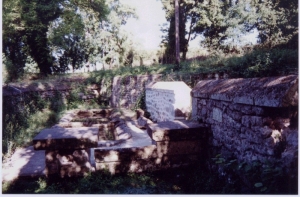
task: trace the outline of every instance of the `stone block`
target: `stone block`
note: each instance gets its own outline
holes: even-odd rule
[[[254,101],[253,98],[246,96],[238,96],[233,98],[233,103],[238,103],[250,105],[254,105]]]
[[[244,126],[249,128],[251,125],[251,119],[250,121],[251,117],[252,116],[250,116],[244,115],[246,116],[242,116],[242,125],[244,125]]]
[[[200,113],[202,117],[205,117],[207,114],[207,109],[208,108],[204,107],[202,109],[201,107],[201,112]]]
[[[240,105],[240,110],[243,114],[248,115],[252,115],[252,107],[248,105]]]
[[[251,116],[250,119],[251,127],[259,126],[263,126],[263,118],[259,116]]]
[[[227,101],[232,101],[232,100],[236,103],[251,105],[270,107],[279,107],[296,106],[298,102],[298,75],[288,75],[290,76],[270,77],[261,78],[243,79],[232,79],[210,80],[205,80],[199,81],[193,89],[191,93],[192,97],[203,98],[208,98]]]
[[[193,163],[199,162],[199,155],[174,155],[172,156],[165,156],[156,158],[146,159],[126,160],[126,161],[104,162],[96,162],[96,170],[107,170],[112,174],[128,172],[138,172],[151,171],[167,169],[171,168],[175,168],[189,165]]]
[[[222,119],[222,111],[218,108],[213,108],[212,117],[212,119],[216,120],[216,121],[220,122],[224,121]]]
[[[202,105],[206,105],[206,99],[200,99],[199,98],[198,103]]]
[[[227,111],[227,115],[233,119],[234,120],[240,122],[242,118],[242,113],[241,113],[237,111],[232,110],[228,108]]]
[[[162,157],[164,155],[180,155],[185,154],[183,155],[194,154],[200,154],[204,147],[206,147],[206,144],[200,141],[190,140],[186,140],[188,141],[162,141],[156,142],[157,146],[157,153],[158,157]]]
[[[89,162],[90,158],[88,151],[84,150],[56,150],[52,151],[50,150],[46,150],[45,153],[46,171],[46,175],[54,174],[58,174],[62,177],[69,176],[69,177],[74,176],[81,176],[87,174],[87,173],[95,170]]]
[[[211,94],[209,98],[213,100],[226,101],[232,102],[230,101],[232,101],[232,97],[230,95],[226,94],[222,94],[214,93],[216,94]]]
[[[192,140],[205,139],[209,133],[209,128],[204,124],[200,124],[188,121],[182,121],[176,120],[178,121],[170,121],[153,124],[147,126],[147,131],[150,137],[155,141],[166,141],[173,140],[171,141],[177,140],[175,141],[182,140]]]
[[[246,138],[249,142],[257,144],[262,143],[262,140],[264,139],[262,139],[260,134],[251,129],[246,127],[242,127],[242,132]]]
[[[142,147],[122,148],[116,148],[106,149],[98,148],[94,149],[94,154],[96,163],[103,162],[114,162],[132,160],[142,159],[145,160],[152,158],[156,158],[157,157],[157,153],[156,146],[154,145],[149,145],[151,146]]]
[[[232,117],[228,115],[229,114],[231,114],[229,113],[227,114],[224,114],[223,116],[223,120],[224,124],[230,127],[234,128],[239,129],[241,128],[241,124],[233,119],[234,118],[230,118]]]
[[[70,149],[83,149],[88,148],[97,147],[98,139],[98,128],[96,127],[91,127],[69,128],[63,128],[59,127],[57,128],[45,129],[40,132],[33,140],[33,145],[35,150],[43,150],[50,149],[48,150]]]

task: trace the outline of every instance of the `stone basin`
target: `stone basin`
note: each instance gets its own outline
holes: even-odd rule
[[[63,116],[58,124],[50,128],[42,130],[33,140],[35,150],[43,150],[47,149],[51,150],[64,149],[74,149],[93,148],[106,146],[107,147],[119,144],[131,138],[131,134],[126,122],[125,122],[124,118],[135,118],[131,115],[123,116],[127,114],[121,110],[111,109],[92,109],[90,110],[73,110],[68,112]]]

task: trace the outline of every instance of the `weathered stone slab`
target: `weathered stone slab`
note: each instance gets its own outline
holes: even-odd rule
[[[95,170],[93,166],[91,165],[90,161],[90,157],[87,150],[72,150],[69,149],[65,150],[46,150],[45,154],[46,170],[45,168],[46,175],[56,174],[58,173],[61,177],[70,176],[68,177],[75,176],[81,176],[87,174],[87,173]]]
[[[205,146],[200,141],[192,140],[187,141],[165,141],[157,142],[157,144],[144,147],[124,148],[114,149],[112,146],[112,149],[104,149],[96,148],[94,151],[95,158],[95,162],[106,162],[131,161],[142,159],[145,160],[155,158],[163,158],[164,156],[185,155],[198,154],[199,156]]]
[[[124,161],[104,162],[96,162],[96,170],[102,170],[106,169],[107,170],[112,174],[124,172],[137,172],[152,171],[166,169],[171,168],[175,168],[184,166],[191,165],[191,164],[199,161],[199,155],[174,155],[170,156],[166,156],[154,158],[144,159],[128,160]]]
[[[203,139],[207,137],[209,130],[207,125],[205,124],[200,124],[188,121],[181,121],[177,120],[175,121],[170,121],[162,122],[154,124],[151,124],[147,126],[147,131],[149,135],[154,141],[159,142],[157,141],[176,140],[194,140]]]
[[[156,147],[155,145],[152,145],[143,147],[121,148],[116,148],[112,147],[111,149],[104,149],[98,148],[94,149],[95,162],[110,162],[125,161],[130,160],[145,159],[143,160],[157,157]]]
[[[211,80],[207,80],[199,81],[193,89],[191,93],[192,97],[199,98],[208,98],[216,100],[228,101],[230,102],[251,105],[271,107],[279,107],[296,106],[298,102],[298,75],[288,75],[290,76],[274,77],[259,78],[243,79],[233,79]]]
[[[42,130],[33,140],[33,145],[35,150],[42,150],[49,149],[53,150],[64,149],[83,149],[88,148],[97,147],[98,141],[98,127],[92,127],[70,128],[65,128],[57,127],[59,128],[46,129]]]
[[[200,154],[203,149],[206,146],[202,144],[201,141],[195,140],[187,140],[185,141],[162,141],[156,142],[157,146],[157,153],[158,157],[161,157],[165,155],[183,155],[196,154]]]

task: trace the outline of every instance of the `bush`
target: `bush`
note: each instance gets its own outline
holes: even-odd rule
[[[289,49],[273,49],[269,50],[261,49],[260,50],[256,50],[241,57],[235,57],[229,58],[224,62],[226,66],[224,67],[228,70],[231,77],[242,77],[246,78],[255,77],[259,77],[278,76],[293,73],[298,70],[298,51]]]
[[[31,137],[37,133],[40,127],[35,127],[36,123],[36,120],[33,120],[34,115],[38,113],[42,122],[44,117],[40,114],[43,109],[47,108],[49,102],[42,99],[38,94],[34,93],[33,94],[21,95],[13,99],[9,97],[3,97],[3,111],[2,130],[3,128],[2,135],[2,153],[10,155],[14,150],[18,146],[29,145],[25,142],[31,141]],[[44,115],[48,115],[45,112]]]

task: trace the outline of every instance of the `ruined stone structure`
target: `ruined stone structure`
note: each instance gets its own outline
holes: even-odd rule
[[[58,173],[62,176],[80,175],[95,170],[108,169],[111,173],[124,172],[140,172],[146,170],[154,170],[191,164],[208,158],[208,154],[212,150],[218,153],[231,153],[241,161],[268,160],[278,162],[289,170],[297,169],[298,143],[298,76],[294,75],[279,77],[244,79],[238,79],[200,80],[192,91],[184,86],[185,92],[178,92],[180,82],[168,82],[174,84],[173,88],[162,87],[165,82],[153,83],[161,79],[160,75],[144,76],[113,77],[110,101],[112,107],[134,108],[135,103],[142,97],[144,90],[149,97],[147,107],[152,117],[157,123],[152,122],[143,116],[145,112],[139,111],[137,117],[130,115],[123,109],[122,113],[109,113],[110,125],[91,124],[88,128],[84,123],[72,122],[74,117],[68,113],[62,118],[60,123],[52,128],[43,130],[40,134],[36,136],[33,143],[35,150],[45,150],[46,174]],[[67,95],[70,88],[63,86],[58,87],[46,86],[23,90],[21,86],[16,89],[7,87],[4,92],[4,96],[16,96],[30,91],[40,91],[45,97],[50,96],[56,91],[62,91]],[[176,120],[176,108],[181,109],[176,102],[183,98],[178,104],[189,104],[190,95],[192,99],[192,121]],[[112,126],[115,128],[115,140],[103,140],[98,132]],[[96,86],[89,87],[95,97],[100,94],[104,94],[105,90]],[[188,112],[182,111],[180,116],[186,118]],[[88,99],[88,95],[82,95],[82,99]],[[151,89],[144,88],[152,83]]]
[[[171,121],[154,124],[149,120],[145,124],[140,122],[139,119],[147,119],[141,115],[144,113],[139,109],[134,116],[130,111],[125,109],[118,111],[109,109],[98,110],[97,109],[84,111],[78,110],[73,110],[66,113],[59,123],[51,128],[42,130],[33,140],[34,150],[45,150],[45,165],[46,163],[45,175],[58,174],[62,177],[83,175],[93,171],[106,169],[113,174],[121,172],[141,172],[149,170],[158,170],[188,165],[195,163],[201,159],[205,159],[207,155],[205,150],[207,149],[208,143],[209,128],[205,125],[186,121]],[[109,122],[98,124],[87,124],[80,122],[73,122],[79,114],[90,115],[104,113],[108,116],[99,122],[104,122],[109,116]],[[102,135],[106,132],[104,127],[111,127],[114,134],[114,139],[108,140]],[[138,127],[147,127],[147,130],[142,130]],[[92,116],[88,116],[90,121]]]
[[[111,104],[110,102],[111,106],[112,107],[133,108],[136,103],[138,100],[142,95],[147,85],[160,79],[162,75],[139,75],[137,76],[127,76],[125,77],[117,76],[113,78],[112,87]]]
[[[278,77],[243,79],[211,80],[207,80],[199,81],[192,91],[192,117],[200,122],[211,125],[212,139],[212,146],[219,147],[222,151],[234,153],[234,156],[241,160],[249,162],[256,160],[276,160],[291,169],[297,167],[298,141],[298,130],[297,126],[298,112],[298,76],[290,75],[291,76]]]
[[[149,85],[146,89],[146,106],[147,110],[151,115],[151,119],[157,122],[172,121],[176,119],[186,119],[191,111],[191,100],[190,93],[191,89],[183,82],[155,82]]]
[[[174,81],[178,80],[183,81],[191,86],[195,85],[199,80],[208,79],[219,79],[228,78],[227,73],[213,73],[203,74],[195,74],[183,76],[178,76],[175,74],[169,74],[165,76],[159,74],[155,75],[148,75],[126,76],[124,77],[120,76],[116,76],[111,79],[107,78],[102,79],[99,83],[90,85],[86,87],[84,92],[78,92],[78,96],[85,101],[96,98],[113,107],[130,108],[134,108],[138,100],[143,98],[146,86],[153,82],[162,81]],[[75,79],[61,79],[59,83],[50,81],[42,83],[38,82],[17,84],[15,83],[4,86],[2,89],[4,97],[9,97],[17,104],[19,101],[21,95],[36,93],[40,94],[42,98],[46,98],[53,97],[58,91],[66,102],[66,97],[70,96],[70,91],[80,85],[84,84],[84,78],[78,77]]]
[[[115,76],[112,80],[110,103],[111,107],[132,108],[135,106],[137,101],[142,98],[146,87],[152,83],[160,81],[183,81],[191,86],[195,85],[199,80],[208,79],[224,79],[230,77],[225,73],[221,73],[195,74],[183,76],[177,76],[175,73],[164,76],[160,74],[152,75],[147,75],[127,76],[123,77],[119,76]],[[105,94],[105,90],[107,90],[107,87],[103,87],[103,82],[100,88],[100,94]]]
[[[141,172],[151,170],[159,170],[184,166],[199,162],[199,160],[207,158],[206,151],[208,145],[207,140],[209,134],[209,130],[206,125],[188,122],[186,121],[168,121],[159,123],[147,125],[148,138],[148,142],[141,144],[137,143],[133,146],[123,146],[108,148],[98,148],[94,149],[96,170],[108,169],[111,173],[128,172]]]

